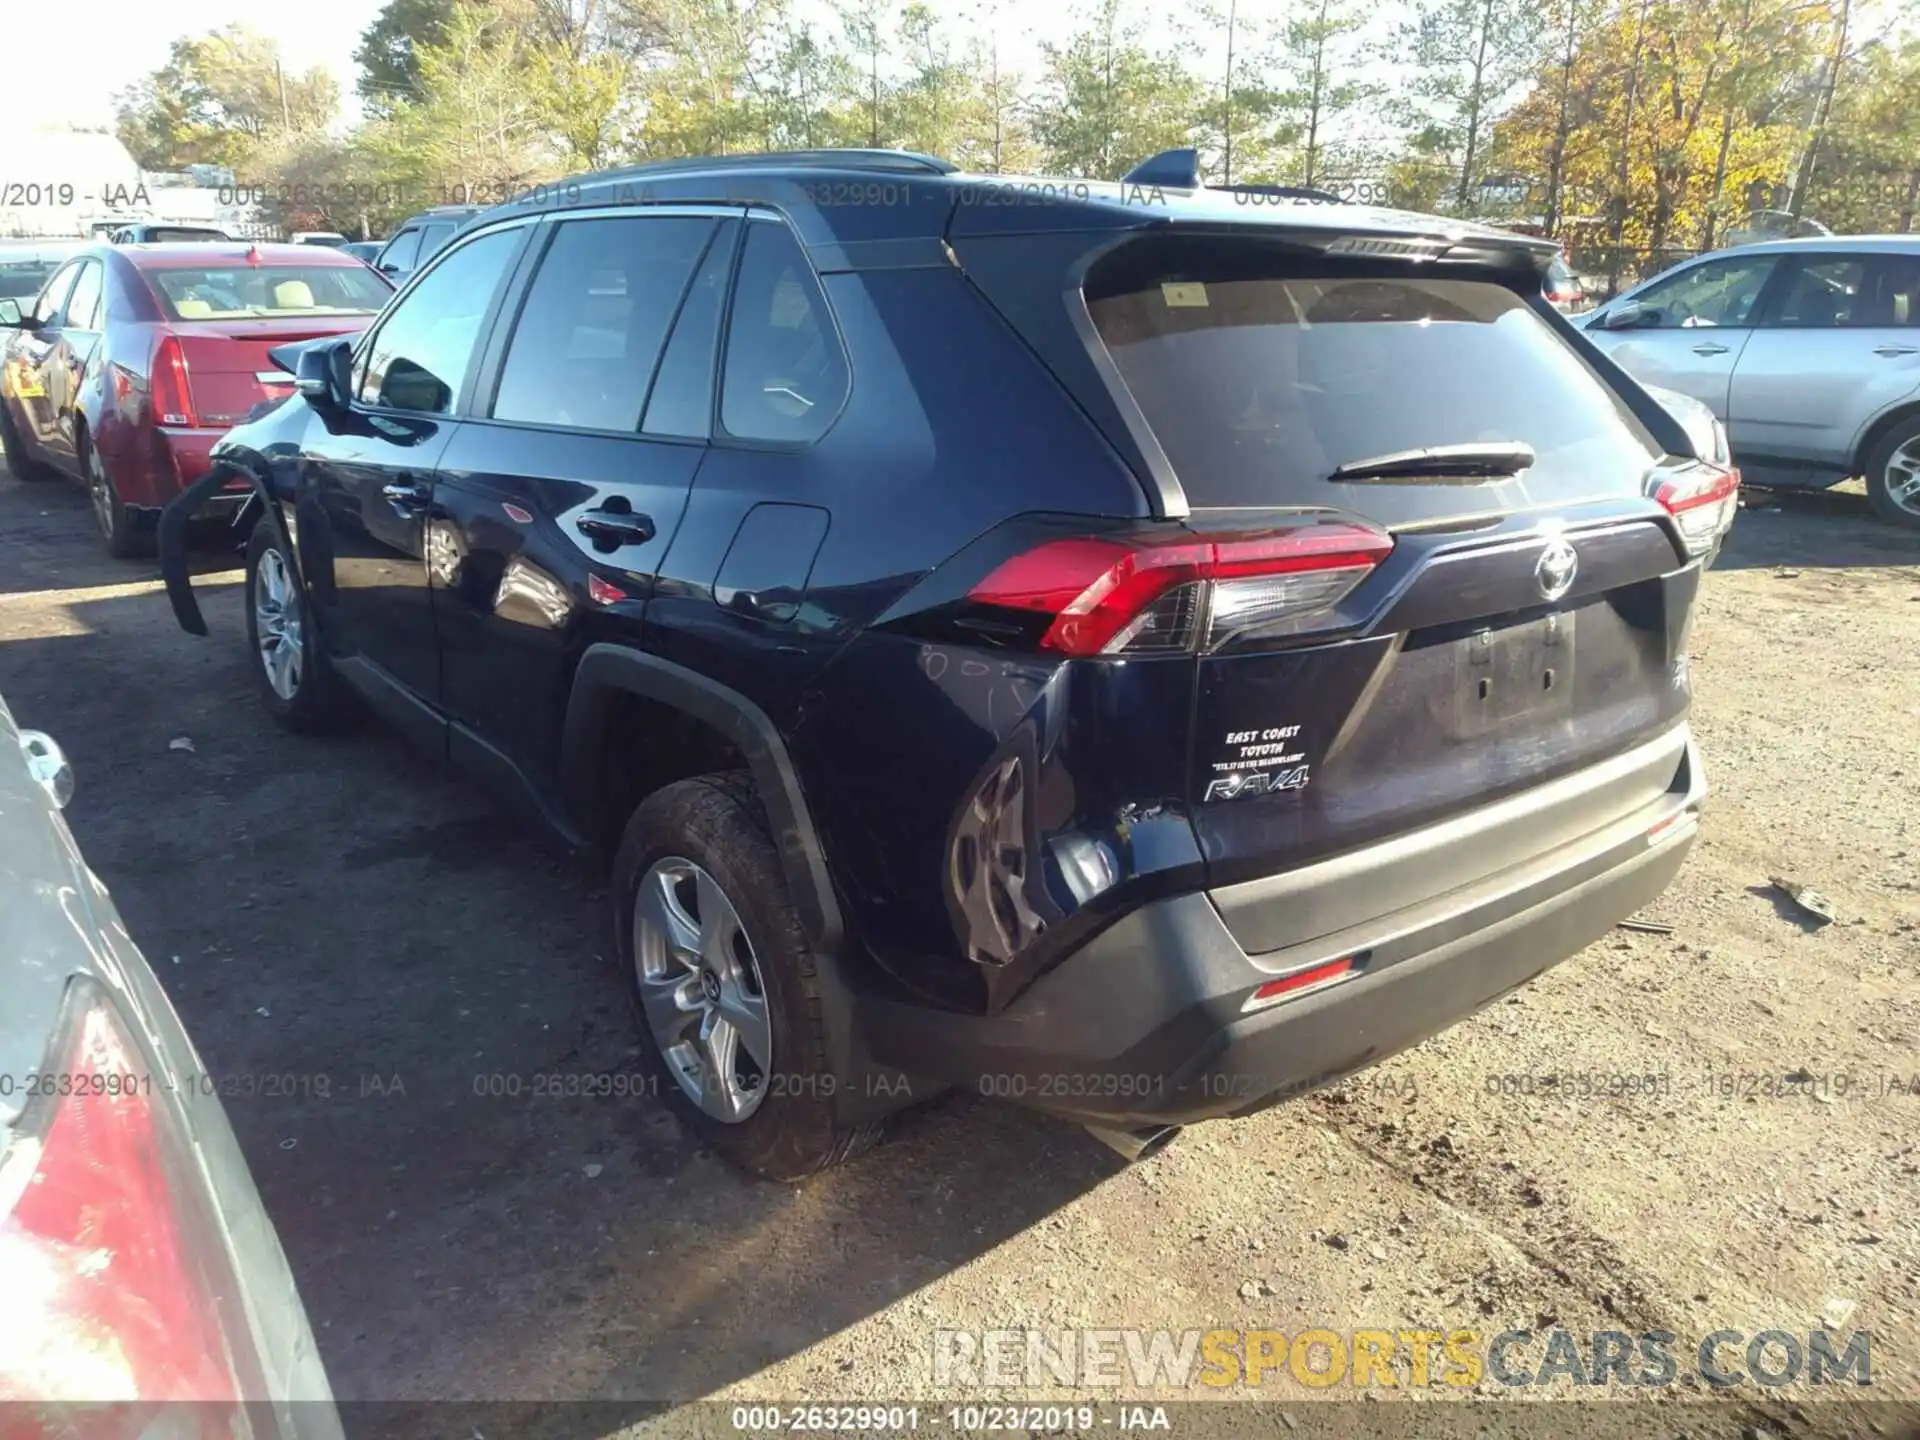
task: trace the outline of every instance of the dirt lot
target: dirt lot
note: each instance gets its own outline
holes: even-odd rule
[[[0,480],[0,685],[22,723],[53,731],[78,769],[71,823],[217,1074],[328,1076],[330,1099],[229,1101],[233,1121],[302,1287],[336,1390],[343,1400],[599,1398],[637,1419],[651,1400],[934,1397],[933,1331],[1028,1326],[1673,1330],[1681,1357],[1712,1330],[1871,1330],[1874,1397],[1920,1402],[1920,650],[1920,543],[1874,523],[1858,496],[1811,497],[1747,510],[1708,585],[1694,641],[1697,721],[1715,791],[1701,846],[1652,913],[1672,934],[1617,932],[1522,993],[1362,1080],[1249,1120],[1192,1130],[1156,1159],[1128,1169],[1080,1131],[970,1096],[943,1103],[865,1161],[796,1190],[748,1182],[688,1142],[655,1101],[481,1098],[475,1077],[622,1072],[634,1066],[633,1035],[594,878],[379,730],[321,742],[280,735],[255,704],[232,575],[202,579],[210,640],[177,631],[150,567],[104,559],[77,490]],[[1909,1417],[1743,1384],[1686,1418],[1718,1433],[1907,1434]],[[1840,917],[1813,931],[1767,886],[1774,875],[1812,882]],[[1290,1403],[1261,1433],[1310,1424],[1328,1395],[1278,1376],[1263,1393]],[[1584,1095],[1583,1077],[1664,1076],[1652,1094]],[[1517,1393],[1487,1378],[1478,1388],[1510,1412]],[[1629,1430],[1676,1434],[1680,1411]]]

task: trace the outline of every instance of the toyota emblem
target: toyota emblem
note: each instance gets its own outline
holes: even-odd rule
[[[1556,538],[1549,541],[1542,551],[1536,564],[1535,575],[1543,597],[1550,601],[1559,599],[1570,590],[1577,574],[1578,558],[1574,547],[1563,538]]]

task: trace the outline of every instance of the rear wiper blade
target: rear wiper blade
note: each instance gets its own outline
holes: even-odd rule
[[[1327,478],[1332,481],[1414,478],[1455,477],[1474,480],[1510,476],[1532,467],[1537,457],[1533,448],[1522,442],[1477,442],[1402,451],[1350,462],[1337,467]]]

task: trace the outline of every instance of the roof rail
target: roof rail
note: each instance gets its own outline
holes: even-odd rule
[[[928,154],[900,150],[857,148],[830,148],[678,158],[637,164],[575,178],[580,184],[633,176],[666,175],[728,169],[745,169],[782,166],[934,174],[951,174],[958,168],[950,162]]]
[[[1236,193],[1257,194],[1281,198],[1289,198],[1316,201],[1324,203],[1346,203],[1339,195],[1315,187],[1253,183],[1215,185],[1209,188]]]
[[[1166,150],[1144,160],[1130,170],[1122,179],[1123,184],[1185,189],[1203,188],[1197,149],[1186,147]]]

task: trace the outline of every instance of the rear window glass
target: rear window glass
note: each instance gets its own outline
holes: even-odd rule
[[[227,241],[231,238],[219,230],[201,228],[149,227],[143,232],[145,241],[154,243],[169,242]]]
[[[1504,506],[1525,501],[1527,487],[1551,478],[1556,501],[1616,491],[1628,467],[1644,473],[1660,449],[1616,396],[1514,291],[1491,281],[1362,270],[1360,264],[1307,258],[1174,271],[1158,266],[1089,283],[1088,302],[1094,324],[1194,506],[1323,505],[1390,511],[1395,524],[1460,512],[1467,497],[1459,485],[1368,487],[1328,480],[1335,468],[1407,450],[1447,445],[1522,441],[1537,454],[1533,468],[1483,497]],[[1285,277],[1260,275],[1285,264]]]
[[[360,265],[286,266],[218,265],[145,270],[146,278],[176,319],[233,319],[265,316],[375,313],[381,309],[390,292],[373,274]]]

